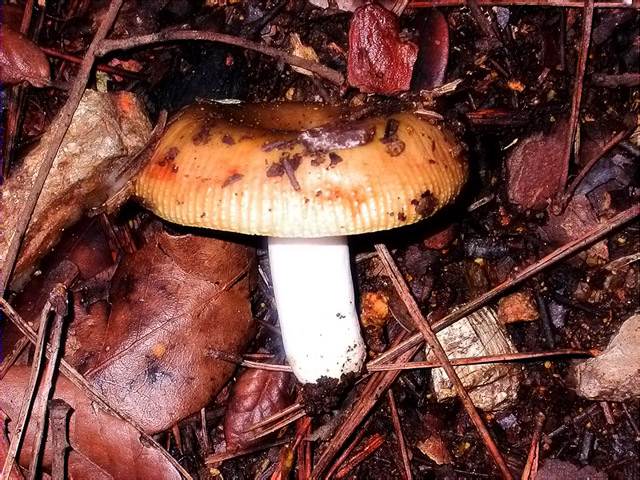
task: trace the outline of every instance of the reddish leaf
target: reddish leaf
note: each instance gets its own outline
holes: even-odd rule
[[[228,380],[234,371],[234,365],[211,357],[208,350],[241,352],[252,335],[253,320],[248,299],[253,280],[254,251],[242,245],[211,238],[187,235],[171,236],[157,222],[143,230],[148,241],[140,250],[123,258],[112,279],[109,269],[101,270],[107,248],[95,239],[96,232],[85,235],[63,258],[80,264],[80,279],[72,286],[74,310],[65,349],[65,358],[98,387],[109,401],[127,413],[149,432],[162,431],[206,405]],[[39,311],[52,284],[58,280],[52,270],[36,290],[29,284],[25,290],[32,298],[19,298],[15,305],[28,321],[37,321]],[[98,271],[96,276],[86,279],[81,276]],[[94,261],[102,256],[102,262]]]
[[[351,21],[349,33],[348,74],[348,83],[364,92],[388,94],[409,90],[411,82],[413,67],[417,57],[418,48],[414,43],[400,40],[397,16],[378,5],[369,3],[356,10]]]
[[[70,443],[75,452],[70,455],[68,465],[70,478],[89,478],[97,480],[121,478],[132,479],[179,479],[180,475],[164,456],[141,442],[139,433],[127,423],[106,413],[63,376],[58,376],[53,397],[64,399],[73,409],[69,422],[69,435]],[[13,367],[0,382],[0,408],[14,421],[18,418],[24,394],[29,383],[30,369],[26,367]],[[31,418],[21,451],[20,464],[28,467],[32,453],[35,426],[41,419]],[[50,449],[51,431],[47,435],[47,443],[42,464],[47,471],[51,465],[51,453]],[[10,433],[15,423],[9,422]],[[43,400],[39,395],[36,405]],[[37,412],[38,408],[34,407],[33,411]]]
[[[40,48],[27,38],[21,34],[5,26],[1,30],[0,34],[1,38],[0,45],[0,82],[4,84],[14,85],[25,81],[37,87],[43,87],[49,83],[50,67],[47,58]]]
[[[224,431],[227,448],[239,448],[249,445],[256,432],[248,430],[255,424],[285,408],[291,402],[291,375],[286,372],[278,372],[255,369],[250,369],[242,373],[235,384],[228,404],[224,421]]]
[[[567,121],[558,121],[552,130],[548,133],[538,132],[520,141],[512,151],[506,161],[508,197],[510,202],[524,209],[542,209],[556,194],[563,186],[559,184],[563,169],[563,148],[567,138]]]
[[[416,81],[416,87],[419,89],[432,89],[443,84],[449,55],[449,30],[446,18],[441,12],[436,9],[430,9],[419,21],[419,28],[420,36],[419,47],[420,47],[417,64]]]

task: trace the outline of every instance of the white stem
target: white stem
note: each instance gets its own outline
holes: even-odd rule
[[[298,379],[303,383],[316,383],[322,376],[338,379],[345,373],[360,371],[366,354],[355,305],[349,253],[346,236],[309,239],[268,238],[271,274],[284,346],[288,362]]]

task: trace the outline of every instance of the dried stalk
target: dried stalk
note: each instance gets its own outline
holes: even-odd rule
[[[60,286],[58,286],[52,292],[49,298],[43,308],[39,324],[39,330],[35,342],[36,348],[32,365],[29,383],[25,391],[25,395],[6,457],[0,479],[7,480],[10,474],[26,432],[26,428],[37,392],[37,388],[45,355],[46,338],[50,321],[50,313],[57,295],[66,295],[66,290],[60,291]]]
[[[297,66],[310,71],[322,78],[340,86],[344,83],[344,76],[339,72],[317,62],[293,55],[272,47],[237,36],[215,32],[194,30],[165,30],[156,33],[123,39],[102,41],[98,49],[98,55],[102,56],[117,50],[126,50],[152,44],[164,43],[178,41],[207,41],[228,44],[255,51],[275,58],[293,66]]]
[[[67,423],[71,408],[63,399],[54,399],[49,402],[49,413],[51,425],[52,439],[52,459],[51,480],[64,480],[67,478],[66,471],[66,451],[70,447],[67,434]]]
[[[593,350],[563,349],[558,350],[542,352],[523,352],[483,356],[465,358],[449,359],[450,363],[454,366],[464,366],[490,363],[509,362],[538,359],[561,356],[596,356],[600,352]],[[442,364],[438,361],[418,361],[414,362],[387,364],[375,364],[367,366],[367,370],[371,372],[378,371],[404,370],[441,368]]]
[[[432,325],[435,332],[442,330],[486,305],[503,293],[529,279],[549,267],[592,245],[607,235],[612,231],[633,220],[640,215],[640,205],[636,205],[616,215],[608,221],[588,232],[584,235],[560,247],[524,269],[511,279],[500,284],[492,289],[460,307]],[[369,363],[369,365],[377,365],[396,357],[409,349],[423,344],[421,333],[417,333],[399,344],[391,348]]]
[[[412,480],[412,475],[408,453],[396,404],[393,392],[390,388],[387,392],[387,400],[397,441],[404,470],[404,476],[405,480]]]
[[[45,372],[41,395],[40,394],[41,401],[36,412],[34,412],[34,416],[37,420],[35,439],[31,453],[32,455],[27,480],[34,480],[36,477],[42,446],[46,433],[46,412],[48,401],[52,391],[53,385],[53,378],[57,370],[57,365],[60,355],[60,351],[63,345],[62,338],[64,319],[68,313],[67,296],[66,289],[60,284],[57,289],[63,297],[58,298],[56,302],[60,307],[55,309],[55,313],[53,323],[50,349],[51,353],[49,359]]]
[[[509,480],[513,478],[508,466],[486,426],[480,416],[469,394],[466,390],[456,371],[449,360],[445,351],[433,330],[422,314],[403,277],[386,246],[379,244],[375,246],[379,257],[398,293],[406,307],[416,327],[440,362],[448,377],[454,386],[464,407],[475,426],[484,444],[500,471],[502,478]]]
[[[569,172],[571,153],[574,149],[574,143],[579,122],[579,118],[581,99],[583,91],[583,85],[592,27],[594,8],[594,0],[586,0],[584,6],[582,18],[582,31],[577,65],[573,91],[571,113],[569,123],[569,131],[568,136],[563,147],[563,165],[562,176],[558,187],[563,190],[566,189]],[[560,205],[561,208],[556,212],[559,213],[563,210],[562,205]],[[574,154],[577,157],[579,151],[575,150]]]

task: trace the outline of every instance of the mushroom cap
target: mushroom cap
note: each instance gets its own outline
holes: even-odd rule
[[[135,182],[135,194],[144,205],[161,217],[177,224],[250,234],[280,237],[317,237],[347,235],[385,230],[411,224],[429,216],[453,199],[459,192],[467,176],[467,166],[462,147],[442,126],[423,120],[411,113],[401,113],[345,122],[343,109],[295,103],[231,106],[194,105],[183,110],[167,129]]]

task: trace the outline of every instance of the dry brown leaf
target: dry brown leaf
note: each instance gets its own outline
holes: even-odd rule
[[[144,228],[146,243],[137,252],[124,257],[114,273],[114,263],[98,222],[61,244],[53,259],[79,266],[78,280],[73,284],[73,320],[69,325],[64,357],[99,388],[108,401],[133,418],[150,433],[165,430],[183,418],[199,410],[210,401],[230,378],[236,366],[209,356],[210,350],[240,353],[253,335],[253,321],[248,294],[253,287],[254,250],[243,245],[201,236],[183,235],[174,236],[166,232],[158,222]],[[31,282],[14,304],[27,321],[36,322],[51,286],[61,280],[64,270],[59,267]]]
[[[291,375],[286,372],[278,372],[255,369],[251,369],[244,372],[240,375],[235,384],[228,404],[224,421],[224,431],[227,448],[241,448],[250,444],[256,433],[255,431],[247,431],[255,424],[285,408],[291,401],[291,388],[292,382]]]
[[[50,75],[50,67],[46,56],[40,48],[34,43],[23,35],[4,25],[0,31],[0,83],[11,85],[19,84],[25,81],[36,87],[43,87],[49,83]]]
[[[125,422],[105,412],[95,405],[87,396],[64,377],[58,376],[53,397],[65,400],[73,409],[69,422],[69,441],[75,452],[69,458],[69,473],[71,478],[99,480],[114,479],[144,480],[149,479],[165,480],[181,478],[179,474],[164,456],[141,442],[139,432]],[[12,419],[18,418],[24,394],[29,383],[30,367],[12,367],[0,382],[0,408]],[[31,418],[19,459],[21,465],[28,467],[33,447],[35,425],[41,419]],[[42,464],[45,470],[49,470],[51,463],[51,454],[50,447],[51,431],[47,431],[47,441]],[[32,411],[38,412],[37,404],[44,400],[39,396]],[[15,423],[9,422],[10,433]]]

